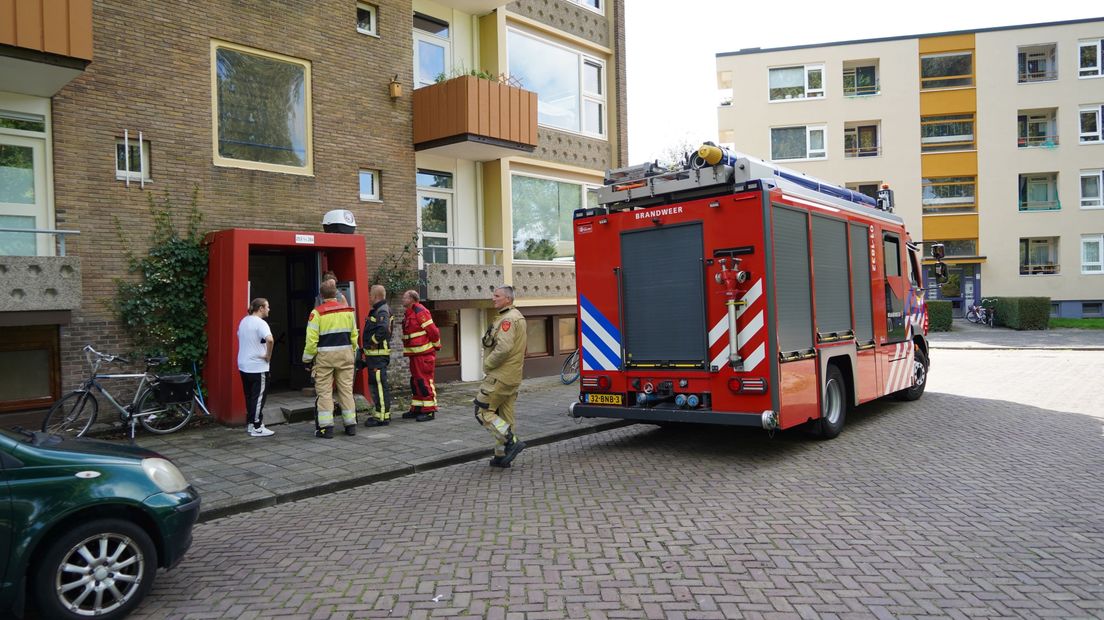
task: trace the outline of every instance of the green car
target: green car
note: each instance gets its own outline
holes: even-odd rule
[[[13,432],[0,429],[0,617],[22,615],[26,593],[32,595],[43,618],[121,618],[134,609],[151,589],[158,567],[175,567],[191,544],[191,531],[199,513],[200,497],[172,463],[151,450],[88,439],[64,439],[58,436],[18,429]]]

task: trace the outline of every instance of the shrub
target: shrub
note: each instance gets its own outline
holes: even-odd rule
[[[1009,327],[1018,330],[1042,330],[1047,329],[1049,325],[1051,304],[1050,297],[998,297],[995,306],[995,324]]]
[[[929,319],[929,327],[930,331],[950,331],[952,323],[952,304],[950,301],[938,300],[932,300],[927,302],[927,307]]]

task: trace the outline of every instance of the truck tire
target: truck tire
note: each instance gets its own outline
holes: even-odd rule
[[[896,394],[897,399],[903,401],[914,401],[918,399],[923,395],[926,386],[929,363],[928,358],[921,349],[917,348],[915,352],[914,361],[914,374],[913,379],[914,383],[911,387],[901,391]]]
[[[817,420],[814,427],[817,431],[817,435],[822,439],[833,439],[839,435],[844,426],[847,412],[850,408],[849,391],[842,374],[836,365],[828,364],[826,373],[821,412],[821,418]]]

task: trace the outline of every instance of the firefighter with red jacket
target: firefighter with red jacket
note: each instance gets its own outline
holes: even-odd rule
[[[391,310],[386,301],[386,288],[379,284],[371,286],[369,295],[372,306],[363,328],[362,365],[368,369],[369,387],[374,405],[374,414],[365,421],[365,426],[384,426],[389,424],[391,416],[391,394],[387,379],[387,370],[389,365],[391,352],[390,343],[392,333],[393,321]]]
[[[409,358],[412,397],[410,410],[402,415],[404,419],[413,418],[417,421],[421,422],[434,420],[437,409],[436,393],[434,379],[436,352],[441,348],[440,331],[434,323],[430,313],[420,302],[419,294],[413,290],[408,290],[403,294],[402,301],[405,311],[403,322],[403,332],[404,356]]]

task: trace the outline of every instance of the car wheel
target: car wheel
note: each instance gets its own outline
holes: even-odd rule
[[[110,518],[96,520],[76,527],[64,533],[48,546],[34,575],[35,597],[43,617],[72,619],[92,617],[109,620],[126,616],[141,602],[152,586],[157,568],[156,551],[150,538],[140,526],[124,520]]]
[[[850,407],[848,399],[848,390],[842,374],[836,366],[829,364],[827,368],[823,396],[821,417],[819,421],[818,435],[824,439],[831,439],[837,437],[843,429],[847,412]]]

